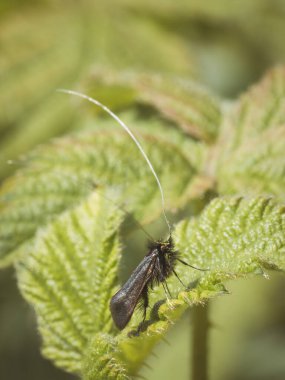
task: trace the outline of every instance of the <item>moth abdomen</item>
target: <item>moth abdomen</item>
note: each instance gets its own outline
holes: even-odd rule
[[[127,294],[121,290],[115,294],[112,298],[110,302],[110,309],[113,320],[116,326],[121,330],[126,326],[130,319],[133,313],[134,308],[131,304]]]
[[[110,302],[110,309],[114,322],[119,329],[123,329],[129,321],[133,313],[136,306],[141,299],[146,299],[145,293],[146,293],[148,287],[148,283],[150,280],[153,272],[153,268],[156,261],[156,255],[147,255],[133,272],[128,280],[116,294],[112,298]],[[146,304],[146,301],[143,303]]]

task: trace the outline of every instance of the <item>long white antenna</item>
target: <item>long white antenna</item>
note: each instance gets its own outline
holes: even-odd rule
[[[165,208],[165,200],[163,190],[159,179],[148,157],[143,149],[141,145],[127,125],[115,114],[106,106],[97,100],[82,93],[76,91],[64,89],[59,89],[56,91],[68,94],[77,96],[86,100],[96,105],[102,109],[107,113],[115,120],[117,121],[122,128],[126,131],[137,146],[147,163],[158,185],[161,196],[162,209],[163,215],[169,230],[171,236],[171,227],[166,215]]]

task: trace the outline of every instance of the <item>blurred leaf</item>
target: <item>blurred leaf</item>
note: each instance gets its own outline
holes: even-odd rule
[[[182,18],[186,16],[191,17],[192,13],[194,16],[201,15],[199,16],[215,17],[221,19],[234,17],[245,14],[243,13],[257,12],[265,7],[269,0],[253,0],[249,2],[246,0],[241,0],[237,2],[230,3],[225,0],[216,0],[210,4],[207,0],[193,0],[190,2],[186,0],[179,0],[175,2],[171,0],[164,0],[164,5],[162,8],[159,2],[153,2],[149,0],[133,2],[130,0],[122,0],[122,2],[138,12],[146,12],[150,15],[162,16],[170,18]]]
[[[218,182],[220,191],[224,193],[246,192],[250,194],[274,194],[284,200],[285,170],[285,129],[284,125],[285,119],[284,105],[285,97],[285,72],[284,67],[278,67],[270,72],[261,83],[254,87],[240,99],[226,118],[218,146],[219,156],[218,171]]]
[[[77,82],[91,64],[98,63],[119,69],[130,65],[141,69],[174,70],[185,74],[190,72],[190,65],[185,46],[181,45],[178,37],[172,36],[150,20],[135,17],[114,1],[107,5],[103,2],[95,2],[83,1],[78,4],[73,3],[66,7],[61,2],[52,1],[32,7],[21,7],[18,13],[10,14],[1,22],[0,43],[0,77],[1,81],[0,108],[0,130],[2,139],[0,146],[0,176],[3,177],[14,169],[6,163],[36,144],[70,129],[78,127],[73,112],[66,112],[66,99],[58,100],[55,90],[60,87],[70,87]],[[46,122],[45,115],[47,114],[50,122]]]
[[[215,97],[207,92],[189,79],[167,75],[150,74],[146,74],[131,72],[125,72],[120,74],[102,69],[97,69],[94,73],[91,79],[86,80],[88,91],[94,97],[113,106],[122,107],[132,106],[136,103],[147,105],[156,109],[160,112],[163,117],[175,123],[187,133],[197,139],[208,141],[214,140],[218,133],[222,117],[221,105]]]
[[[285,31],[285,0],[255,0],[249,1],[245,0],[230,2],[223,0],[215,0],[210,3],[206,0],[194,0],[190,2],[186,0],[172,1],[165,0],[162,7],[160,2],[154,2],[147,0],[143,2],[137,1],[123,0],[136,14],[153,19],[164,28],[183,39],[188,46],[193,64],[194,75],[221,94],[227,97],[236,97],[237,94],[246,89],[248,85],[258,80],[265,70],[277,63],[284,62],[285,56],[285,47],[282,37]]]
[[[80,127],[78,120],[81,116],[67,110],[65,100],[61,99],[62,107],[55,99],[54,90],[59,87],[72,87],[83,77],[88,77],[89,66],[96,64],[118,69],[129,67],[144,72],[148,70],[188,75],[193,73],[193,67],[209,84],[227,87],[232,80],[240,86],[241,81],[245,81],[244,86],[263,71],[271,62],[280,61],[285,54],[282,37],[284,8],[281,1],[244,1],[230,5],[223,0],[215,1],[210,7],[207,1],[194,1],[190,3],[183,0],[177,2],[165,1],[162,8],[160,3],[123,1],[119,3],[110,0],[107,5],[102,1],[95,2],[83,1],[79,4],[70,4],[66,9],[60,1],[29,1],[17,8],[18,12],[11,13],[1,20],[0,45],[0,75],[2,87],[0,98],[0,128],[1,132],[0,157],[0,174],[2,178],[14,170],[15,166],[7,165],[7,161],[12,160],[38,143],[71,129]],[[216,134],[216,126],[204,120],[198,131],[198,135],[203,134],[212,139]],[[192,123],[185,123],[186,109],[181,110],[184,117],[179,115],[181,104],[168,117],[178,119],[192,133]],[[163,97],[163,111],[167,114],[168,100],[176,107],[176,100]],[[189,95],[192,106],[189,111],[191,113],[190,122],[197,105]],[[213,41],[208,39],[208,33],[215,36]],[[154,106],[157,93],[152,92]],[[204,99],[198,96],[198,107]],[[166,83],[166,91],[165,95],[169,95],[169,88]],[[270,27],[260,27],[267,21]]]
[[[285,70],[284,66],[279,66],[269,71],[265,77],[256,85],[251,88],[243,95],[240,98],[229,115],[224,128],[227,136],[231,138],[230,142],[232,149],[246,142],[250,138],[259,136],[261,132],[273,128],[275,129],[284,124],[285,120],[285,112],[284,108],[285,96]]]
[[[5,182],[0,195],[1,228],[0,229],[1,265],[9,264],[13,259],[18,257],[18,250],[25,250],[27,245],[38,229],[45,225],[64,211],[73,207],[95,189],[99,190],[107,187],[110,191],[109,197],[115,202],[123,203],[129,212],[136,211],[136,217],[144,223],[154,220],[161,212],[160,195],[155,181],[148,167],[140,153],[127,134],[113,123],[109,127],[94,129],[57,140],[32,152],[23,163],[24,167],[13,177]],[[147,122],[146,131],[152,126],[151,133],[142,130],[138,130],[139,139],[144,147],[158,174],[164,189],[168,208],[178,209],[191,197],[191,189],[193,181],[199,169],[198,163],[203,160],[199,145],[189,141],[182,143],[183,135],[175,130],[164,130],[159,123]],[[173,176],[175,172],[179,172],[179,176]]]

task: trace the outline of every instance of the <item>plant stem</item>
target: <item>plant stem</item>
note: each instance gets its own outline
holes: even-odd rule
[[[191,380],[208,380],[208,342],[209,320],[208,322],[209,304],[204,305],[198,305],[193,308],[192,317],[192,373]]]

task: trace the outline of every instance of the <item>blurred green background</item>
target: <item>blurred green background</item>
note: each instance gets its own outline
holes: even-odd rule
[[[234,99],[251,84],[258,80],[266,70],[276,64],[285,62],[285,0],[191,0],[162,0],[154,2],[150,0],[103,0],[99,1],[45,0],[0,0],[0,182],[15,171],[19,165],[17,158],[35,146],[51,138],[80,128],[81,115],[78,108],[72,106],[69,97],[55,95],[55,88],[76,88],[80,82],[85,84],[89,74],[99,66],[113,70],[128,70],[164,72],[192,78],[206,85],[223,98]],[[269,281],[260,278],[227,284],[232,294],[215,300],[211,306],[211,361],[210,365],[211,379],[252,380],[269,379],[280,380],[285,378],[285,320],[284,279],[275,273]],[[0,378],[14,380],[56,380],[73,379],[71,375],[58,370],[40,356],[40,339],[36,332],[35,319],[32,311],[19,294],[14,273],[11,268],[0,271]],[[191,312],[168,334],[168,344],[162,342],[141,372],[148,380],[172,379],[175,367],[175,377],[180,380],[189,379]],[[133,260],[125,264],[125,276],[144,253],[142,248],[134,257],[134,249],[138,244],[134,235],[126,247],[126,258],[131,251]]]

